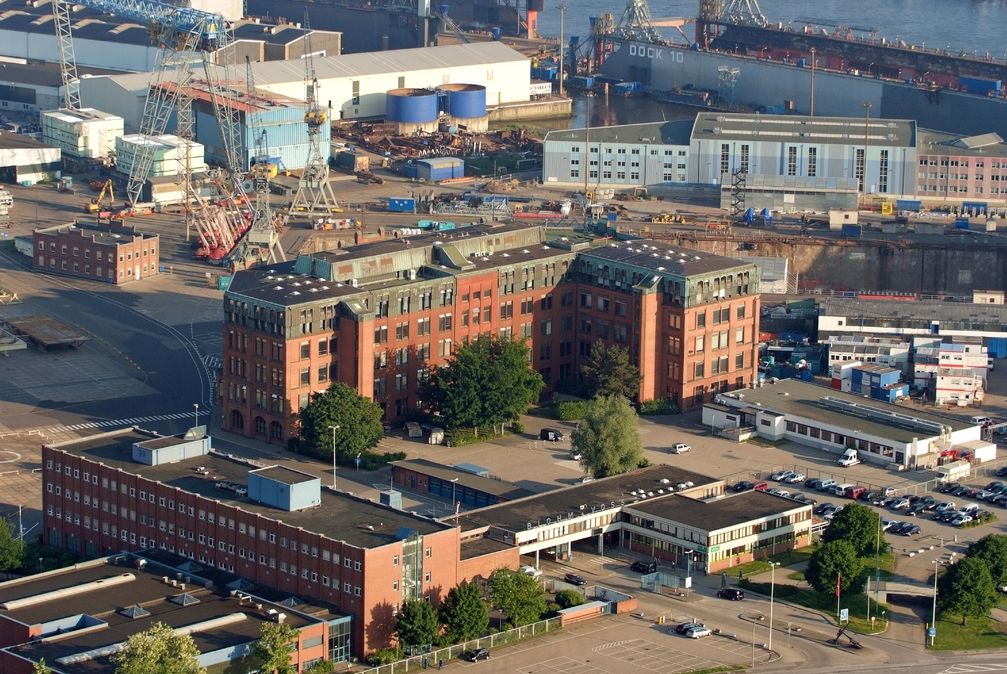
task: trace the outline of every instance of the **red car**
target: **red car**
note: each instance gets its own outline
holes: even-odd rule
[[[754,485],[753,489],[757,491],[765,491],[769,488],[769,484],[766,482],[759,482]]]

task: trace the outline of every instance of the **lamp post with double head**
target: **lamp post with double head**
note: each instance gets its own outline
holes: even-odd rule
[[[333,476],[332,487],[334,491],[337,487],[337,463],[336,440],[336,431],[340,429],[340,425],[333,425],[329,427],[332,433],[332,458]]]
[[[770,562],[771,568],[771,588],[769,614],[769,623],[768,650],[772,652],[773,626],[773,616],[775,592],[775,568],[781,564],[778,562]]]

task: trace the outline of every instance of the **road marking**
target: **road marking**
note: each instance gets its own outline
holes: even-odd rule
[[[941,674],[964,674],[970,672],[997,671],[1007,670],[1007,664],[993,663],[985,663],[981,664],[959,664],[943,671]]]
[[[141,417],[90,422],[68,425],[55,426],[30,430],[37,430],[47,433],[51,433],[117,426],[130,426],[135,424],[162,421],[170,421],[186,419],[194,419],[196,412],[192,411]],[[208,416],[210,412],[199,410],[199,416]]]

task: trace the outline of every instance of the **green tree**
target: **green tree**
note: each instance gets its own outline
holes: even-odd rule
[[[53,674],[52,670],[46,665],[44,657],[37,662],[33,666],[32,670],[32,674]]]
[[[116,674],[205,674],[205,670],[198,662],[199,651],[190,635],[177,635],[171,627],[158,621],[144,631],[135,633],[128,638],[123,649],[110,657],[116,667]]]
[[[608,396],[621,396],[631,400],[638,394],[640,382],[640,371],[630,362],[628,350],[618,345],[607,346],[602,340],[597,340],[592,346],[588,360],[581,366],[580,370],[587,397]]]
[[[950,613],[961,617],[962,625],[965,625],[967,617],[984,617],[998,602],[997,591],[989,569],[982,559],[970,556],[966,557],[950,567],[938,580],[938,588],[937,603],[941,613]]]
[[[537,621],[548,608],[546,592],[534,577],[501,567],[490,576],[488,583],[491,600],[494,606],[501,610],[511,624],[515,626],[521,626]]]
[[[864,566],[853,545],[846,540],[835,540],[822,544],[810,557],[805,575],[806,580],[816,591],[835,593],[837,579],[841,574],[841,592],[846,593],[862,589],[864,582]]]
[[[0,519],[0,571],[4,572],[13,570],[21,567],[24,560],[24,547],[23,540],[14,537],[12,530],[6,520]]]
[[[291,664],[290,651],[290,645],[297,639],[298,631],[288,624],[267,622],[262,624],[260,631],[260,636],[253,647],[253,654],[260,662],[259,671],[268,674],[293,674],[297,669]]]
[[[529,349],[524,340],[481,336],[468,344],[460,346],[445,364],[432,370],[421,388],[420,396],[433,412],[440,414],[448,428],[494,426],[513,421],[537,400],[544,386],[541,375],[529,367]]]
[[[398,616],[396,624],[396,632],[401,646],[405,648],[412,646],[420,646],[433,644],[437,637],[440,627],[435,609],[428,601],[420,599],[405,602]]]
[[[997,534],[990,534],[971,544],[967,551],[967,555],[981,560],[985,562],[995,585],[1000,586],[1007,584],[1007,535]]]
[[[488,609],[482,598],[480,590],[476,584],[464,582],[450,589],[440,607],[441,621],[445,627],[447,640],[452,644],[477,638],[483,636],[487,630],[489,623]]]
[[[849,542],[854,548],[858,556],[864,556],[873,555],[879,545],[880,515],[874,510],[866,506],[854,503],[846,506],[836,513],[832,521],[826,529],[822,537],[823,542],[842,540]],[[884,550],[886,545],[883,537],[880,537],[880,550]]]
[[[644,460],[637,422],[637,414],[626,398],[619,396],[602,396],[593,400],[579,426],[571,435],[572,446],[582,454],[581,463],[596,478],[620,474],[639,467]]]
[[[341,382],[333,382],[325,392],[312,393],[308,404],[299,412],[300,441],[305,451],[321,458],[331,459],[333,448],[333,427],[335,427],[335,448],[338,457],[353,457],[376,446],[383,436],[383,413],[379,405],[361,396],[351,387]]]
[[[581,605],[585,602],[584,596],[573,590],[562,590],[556,594],[555,599],[557,604],[562,608],[569,608]]]

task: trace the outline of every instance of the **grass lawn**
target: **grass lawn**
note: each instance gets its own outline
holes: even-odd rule
[[[937,650],[965,650],[1003,648],[1007,646],[1007,636],[995,629],[998,623],[989,617],[975,618],[967,618],[966,625],[962,626],[960,618],[954,616],[940,617],[937,623],[937,634],[933,648]]]
[[[799,588],[795,586],[778,584],[775,588],[775,597],[784,600],[803,606],[820,611],[832,621],[838,624],[836,612],[836,598],[832,592],[820,593],[810,589]],[[849,626],[853,631],[864,633],[872,633],[871,624],[867,619],[867,597],[861,592],[841,598],[840,608],[849,608],[850,616]],[[769,596],[771,587],[769,583],[754,583],[745,581],[740,585],[744,588]],[[878,606],[871,601],[871,615],[877,615]],[[878,632],[882,628],[882,624],[877,624]],[[887,610],[886,606],[882,605],[881,610]]]
[[[738,577],[739,571],[743,576],[748,577],[769,571],[771,567],[769,563],[771,561],[779,563],[782,567],[792,566],[806,561],[817,548],[815,545],[800,549],[788,551],[771,556],[764,560],[756,560],[733,567],[727,572],[729,576]]]

